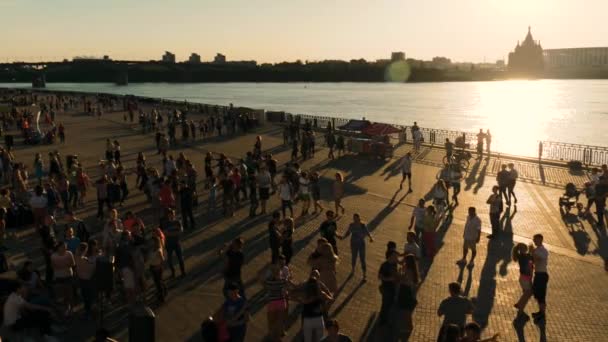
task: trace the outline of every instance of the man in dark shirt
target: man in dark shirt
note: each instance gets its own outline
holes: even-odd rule
[[[446,155],[449,162],[449,160],[453,154],[454,144],[451,142],[450,142],[449,138],[446,138],[445,145]]]
[[[234,202],[234,184],[232,180],[226,175],[222,175],[221,183],[223,191],[223,195],[222,200],[224,215],[227,216],[234,216],[234,210],[233,206]]]
[[[379,324],[384,325],[388,323],[390,314],[394,301],[396,293],[398,272],[397,273],[398,253],[396,250],[392,250],[387,253],[387,260],[381,265],[378,276],[381,283],[380,289],[382,297],[382,302],[379,314]]]
[[[65,215],[66,225],[65,223],[65,228],[71,227],[74,229],[76,237],[82,242],[89,242],[90,234],[84,222],[76,217],[73,212],[66,212]]]
[[[496,178],[499,188],[499,192],[500,196],[504,196],[506,202],[508,206],[510,206],[510,202],[507,189],[511,179],[509,171],[507,171],[507,165],[503,164],[501,166],[501,171],[498,172]]]
[[[223,274],[224,276],[224,283],[223,292],[225,297],[228,298],[228,289],[232,283],[238,285],[241,296],[244,297],[244,288],[241,276],[241,270],[244,263],[244,255],[242,251],[244,241],[239,237],[232,241],[232,242],[229,246],[225,245],[218,253],[225,256],[225,261]]]
[[[167,254],[167,260],[173,277],[175,277],[175,270],[173,266],[173,254],[176,254],[179,264],[182,277],[186,275],[183,256],[182,254],[181,239],[181,235],[183,231],[183,227],[180,221],[176,220],[175,213],[174,209],[168,209],[167,220],[164,231],[165,237],[165,243]]]
[[[281,234],[277,226],[280,224],[280,216],[282,215],[277,211],[273,213],[272,218],[268,225],[268,231],[269,243],[271,251],[271,262],[273,265],[276,261],[280,253],[281,239]]]
[[[595,187],[595,202],[597,214],[598,222],[598,227],[602,229],[605,225],[605,217],[606,203],[608,195],[608,175],[605,171],[600,178],[598,183]]]
[[[473,314],[474,307],[470,299],[461,295],[461,287],[459,283],[455,282],[449,284],[449,288],[450,296],[445,299],[441,302],[437,312],[438,316],[444,316],[443,323],[439,333],[437,341],[443,341],[443,336],[447,326],[453,324],[457,325],[461,331],[461,336],[464,331],[464,327],[466,323],[466,315]]]
[[[335,221],[334,213],[331,209],[326,212],[326,220],[322,222],[319,229],[320,235],[328,241],[332,246],[335,254],[338,255],[338,251],[336,237],[337,225]]]
[[[191,230],[195,229],[195,223],[193,213],[193,191],[188,184],[184,181],[181,182],[179,196],[180,194],[180,205],[183,224],[184,229]]]

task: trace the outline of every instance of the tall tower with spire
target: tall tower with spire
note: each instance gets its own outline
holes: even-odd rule
[[[521,43],[518,42],[514,50],[509,55],[508,67],[510,71],[523,75],[533,75],[542,71],[544,67],[543,50],[539,40],[537,43],[533,38],[530,25],[528,27],[528,31],[526,37]]]

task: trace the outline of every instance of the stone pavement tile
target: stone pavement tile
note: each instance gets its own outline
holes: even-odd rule
[[[352,279],[347,277],[350,270],[350,254],[348,241],[339,241],[340,261],[338,267],[338,283],[342,288],[330,312],[341,321],[344,331],[356,340],[375,340],[375,322],[380,303],[376,274],[384,256],[385,244],[392,239],[402,248],[413,205],[432,187],[438,169],[424,160],[414,164],[414,192],[406,196],[404,190],[397,191],[400,178],[397,158],[386,162],[348,155],[334,161],[326,160],[326,151],[322,148],[314,158],[303,163],[303,169],[318,167],[324,176],[322,196],[327,207],[332,195],[326,191],[336,171],[344,172],[348,180],[344,202],[348,212],[339,222],[339,229],[345,229],[353,212],[359,212],[372,230],[375,241],[367,245],[368,282],[362,283],[359,265]],[[460,278],[469,295],[476,298],[477,306],[474,318],[487,326],[485,336],[499,331],[505,341],[518,340],[511,324],[515,314],[512,304],[520,294],[517,265],[510,261],[509,253],[514,241],[508,239],[489,242],[482,237],[475,266],[470,273],[465,269],[461,276],[455,261],[461,257],[461,237],[467,206],[477,206],[486,230],[488,226],[486,198],[495,179],[490,174],[498,165],[492,160],[486,165],[480,163],[472,177],[463,183],[460,205],[455,209],[453,222],[447,229],[438,253],[418,293],[419,304],[414,313],[414,329],[410,341],[433,341],[440,324],[436,310],[441,300],[447,296],[447,284]],[[551,252],[547,326],[548,341],[600,340],[608,334],[608,327],[601,317],[607,317],[606,306],[608,292],[603,285],[604,270],[594,261],[602,245],[588,225],[583,226],[591,241],[587,252],[580,253],[560,218],[556,200],[561,190],[522,182],[516,189],[521,198],[511,224],[515,241],[530,237],[539,230],[544,233]],[[221,260],[217,257],[216,249],[239,234],[246,239],[245,252],[247,263],[243,273],[248,297],[252,299],[254,314],[249,327],[248,341],[261,341],[267,329],[261,286],[257,280],[271,259],[267,249],[266,218],[249,219],[245,208],[241,208],[232,219],[208,220],[201,207],[196,212],[199,229],[184,236],[184,247],[189,275],[184,280],[169,280],[170,294],[168,302],[156,310],[158,341],[197,341],[201,320],[217,311],[222,302]],[[56,145],[64,155],[77,150],[88,163],[94,163],[103,153],[105,136],[120,137],[124,155],[130,166],[139,150],[147,150],[150,165],[159,165],[160,158],[154,154],[152,135],[143,136],[120,121],[121,113],[106,115],[92,131],[91,122],[81,123],[88,118],[76,116],[65,118],[69,140],[71,130],[89,127],[86,136],[73,134],[78,147]],[[172,151],[174,155],[184,150],[196,164],[197,169],[202,170],[202,151],[226,151],[232,157],[239,157],[250,147],[256,134],[263,133],[264,148],[273,150],[281,163],[289,160],[290,151],[280,146],[282,139],[273,128],[263,128],[257,132],[224,140],[190,143]],[[297,251],[292,268],[296,280],[304,280],[310,270],[305,260],[313,250],[322,214],[298,221],[294,237]],[[107,320],[121,339],[126,337],[125,315],[115,310]],[[132,188],[133,196],[125,207],[146,214],[144,197]],[[288,331],[289,340],[298,334],[299,328],[296,305],[292,302],[290,309],[293,319]],[[537,340],[540,332],[532,323],[522,328],[526,340]],[[25,149],[16,153],[27,161],[35,149]],[[86,209],[79,212],[83,216],[92,214],[92,199]],[[269,207],[278,208],[278,200],[274,195]],[[200,191],[202,202],[206,199],[206,191]],[[528,311],[535,309],[535,303],[531,300]],[[22,247],[36,245],[22,241]],[[35,255],[30,249],[26,254]]]

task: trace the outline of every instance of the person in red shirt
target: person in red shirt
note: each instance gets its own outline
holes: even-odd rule
[[[229,176],[232,181],[234,185],[234,198],[237,204],[238,204],[239,200],[239,194],[241,187],[241,177],[242,179],[240,172],[238,168],[234,168],[230,174]]]
[[[159,196],[161,208],[163,209],[163,212],[165,212],[170,208],[175,207],[175,197],[169,180],[166,180],[162,186],[159,192]]]
[[[145,228],[143,223],[141,219],[137,217],[130,211],[129,211],[125,214],[125,218],[123,222],[123,226],[125,230],[130,232],[131,236],[138,236],[142,237],[143,235],[144,228]]]

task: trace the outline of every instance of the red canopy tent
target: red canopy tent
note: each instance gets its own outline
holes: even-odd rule
[[[361,133],[372,136],[379,136],[384,135],[395,134],[401,132],[401,130],[391,125],[382,123],[374,123],[369,126],[363,129]]]

